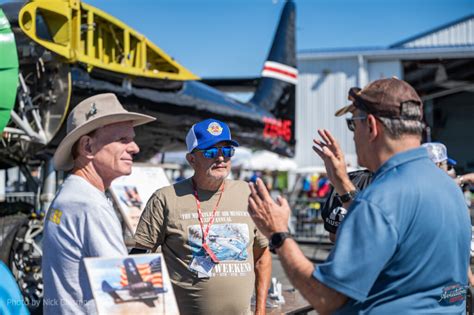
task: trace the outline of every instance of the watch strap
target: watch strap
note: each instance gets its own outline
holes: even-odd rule
[[[352,190],[342,195],[338,195],[338,193],[336,196],[339,200],[341,203],[345,203],[350,201],[354,199],[357,194],[357,192],[356,190]]]

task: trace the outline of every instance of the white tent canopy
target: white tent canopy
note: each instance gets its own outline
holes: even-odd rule
[[[281,171],[287,171],[296,169],[297,165],[295,161],[289,158],[279,156],[275,153],[267,151],[257,151],[252,153],[250,157],[237,160],[238,161],[233,161],[233,166],[239,166],[244,169],[255,170],[268,170],[272,171],[276,170]]]
[[[297,163],[292,159],[280,156],[275,153],[267,151],[258,151],[252,152],[252,150],[244,147],[237,147],[234,157],[232,159],[232,167],[238,167],[249,170],[271,170],[288,171],[297,169]],[[185,158],[186,152],[169,152],[165,153],[164,163],[174,163],[182,165],[186,165],[187,163]]]

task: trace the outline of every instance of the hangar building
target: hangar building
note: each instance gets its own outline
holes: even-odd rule
[[[342,148],[347,155],[346,160],[352,167],[357,165],[353,136],[346,126],[344,119],[335,117],[334,112],[344,105],[348,104],[347,93],[350,87],[356,86],[363,87],[369,82],[384,77],[396,76],[407,81],[415,87],[424,102],[425,119],[429,127],[427,134],[428,139],[446,143],[449,155],[457,161],[458,172],[474,171],[474,14],[466,17],[383,48],[364,48],[299,51],[298,56],[299,80],[297,91],[296,126],[297,145],[295,158],[299,167],[322,166],[322,162],[311,149],[312,141],[318,128],[328,128],[341,143]]]

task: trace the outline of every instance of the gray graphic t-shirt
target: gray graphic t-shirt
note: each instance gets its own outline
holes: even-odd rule
[[[223,194],[217,209],[214,222],[210,229],[207,243],[220,262],[212,269],[210,278],[200,278],[188,267],[195,257],[204,255],[202,248],[202,231],[198,218],[196,201],[193,192],[192,183],[189,179],[158,190],[149,200],[138,225],[135,236],[136,242],[150,249],[155,249],[161,244],[181,314],[246,314],[250,312],[250,300],[255,284],[253,247],[263,248],[268,245],[268,241],[257,229],[248,212],[248,199],[250,192],[248,184],[242,181],[226,180]],[[221,193],[202,190],[198,190],[205,228],[206,228]]]
[[[96,314],[96,309],[85,268],[83,258],[88,257],[110,257],[128,255],[123,239],[121,226],[112,206],[104,194],[84,179],[75,175],[70,175],[65,181],[55,198],[47,213],[44,225],[43,258],[42,265],[44,285],[44,314]]]

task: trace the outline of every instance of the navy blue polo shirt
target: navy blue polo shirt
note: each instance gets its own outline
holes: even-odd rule
[[[352,204],[346,217],[339,228],[336,244],[325,263],[316,266],[313,276],[327,286],[347,296],[349,300],[338,312],[342,314],[357,313],[386,314],[453,313],[465,313],[464,289],[468,282],[467,278],[471,233],[470,220],[461,190],[447,174],[436,166],[428,157],[426,149],[418,148],[396,154],[382,165],[375,174],[372,184],[358,195]]]

